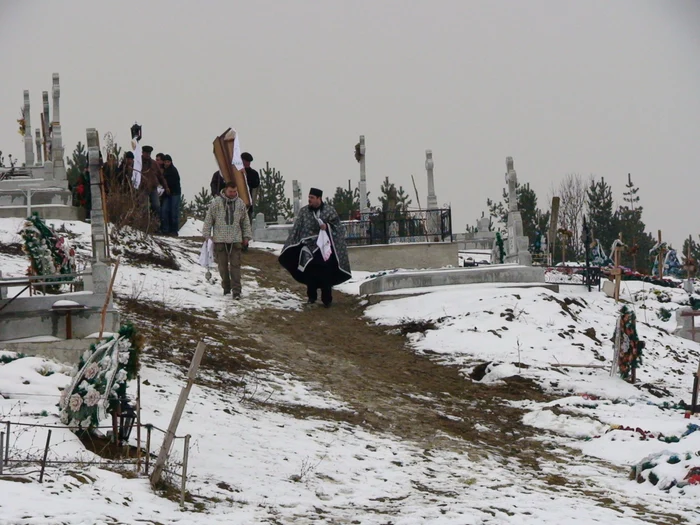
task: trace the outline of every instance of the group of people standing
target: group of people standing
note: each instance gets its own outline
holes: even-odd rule
[[[151,158],[153,147],[149,146],[138,147],[138,143],[133,151],[127,151],[118,167],[116,157],[112,154],[108,155],[107,162],[102,163],[100,167],[104,175],[104,189],[107,196],[113,193],[124,193],[135,205],[148,207],[149,213],[160,221],[159,234],[178,237],[180,214],[180,205],[182,194],[180,174],[169,154],[158,153],[155,159]],[[91,208],[90,175],[87,166],[73,187],[75,204],[85,208],[87,217],[89,217]],[[140,156],[141,170],[135,168],[136,154]]]
[[[154,159],[152,158],[153,146],[146,145],[141,148],[141,172],[130,178],[136,190],[147,197],[151,214],[160,219],[160,234],[168,236],[178,236],[180,215],[180,204],[182,195],[180,174],[174,163],[170,154],[158,153]],[[132,161],[135,154],[131,152],[127,152],[127,159],[131,153]]]

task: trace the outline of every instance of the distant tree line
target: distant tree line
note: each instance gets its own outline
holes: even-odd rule
[[[653,265],[649,252],[656,243],[656,236],[649,233],[643,219],[643,208],[638,188],[628,174],[624,187],[622,202],[616,203],[613,198],[612,187],[603,177],[597,178],[592,175],[586,178],[575,172],[564,176],[558,185],[551,185],[550,194],[560,197],[556,239],[557,248],[553,254],[553,263],[562,262],[561,244],[566,243],[565,258],[570,261],[584,261],[585,255],[583,224],[585,219],[592,239],[598,239],[606,254],[610,256],[610,247],[619,236],[626,246],[621,255],[621,264],[643,273],[650,273]],[[528,237],[531,251],[535,254],[542,249],[540,238],[548,235],[551,217],[551,195],[546,204],[540,207],[536,193],[528,184],[516,184],[516,194],[523,221],[524,234]],[[507,223],[508,195],[504,187],[500,202],[488,198],[486,203],[490,219],[490,230],[505,232]],[[696,260],[700,254],[700,245],[691,238],[685,240],[680,256],[685,259],[689,248],[692,257]],[[476,232],[476,227],[468,224],[467,231]],[[551,247],[552,239],[547,239]]]

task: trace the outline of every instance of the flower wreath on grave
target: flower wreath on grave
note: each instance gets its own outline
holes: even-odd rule
[[[642,352],[646,344],[639,339],[636,328],[636,316],[633,310],[626,305],[621,308],[621,315],[618,327],[620,331],[620,349],[618,361],[618,367],[622,378],[627,380],[632,369],[638,368],[642,363]]]
[[[500,233],[501,232],[496,232],[496,243],[498,251],[498,259],[499,264],[503,264],[504,260],[505,252],[503,239]]]
[[[141,349],[138,335],[130,322],[121,327],[118,334],[91,346],[81,356],[79,362],[72,372],[72,380],[70,386],[63,391],[59,405],[61,409],[60,418],[62,423],[69,426],[73,430],[89,430],[99,426],[99,422],[119,407],[120,402],[126,398],[127,382],[136,377],[140,364],[139,358]]]
[[[75,252],[64,237],[60,237],[51,229],[46,224],[35,212],[27,219],[21,232],[24,243],[23,249],[30,259],[30,267],[28,271],[29,275],[39,275],[70,274],[76,272]],[[58,284],[45,288],[45,292],[58,292],[61,283],[72,281],[72,277],[50,279]]]

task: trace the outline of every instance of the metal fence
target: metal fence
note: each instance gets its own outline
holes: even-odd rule
[[[372,212],[360,215],[357,220],[343,221],[346,232],[346,241],[348,245],[353,246],[384,244],[425,242],[451,242],[452,236],[451,209],[446,209]]]

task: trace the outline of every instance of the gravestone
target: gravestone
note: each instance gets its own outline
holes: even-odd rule
[[[301,186],[298,180],[292,180],[293,192],[293,209],[294,217],[296,218],[302,206],[301,202],[302,202],[301,192],[302,192]]]
[[[504,262],[530,266],[532,265],[532,257],[528,250],[529,246],[529,242],[528,237],[524,235],[523,223],[521,214],[518,209],[516,188],[517,186],[517,174],[514,168],[513,157],[507,157],[506,162],[507,166],[506,181],[508,188],[509,203],[508,208],[507,230],[508,238],[505,247],[505,255]]]
[[[64,158],[60,117],[60,90],[59,75],[54,72],[52,80],[53,118],[49,122],[49,101],[48,92],[43,92],[43,110],[40,114],[41,128],[35,131],[35,137],[32,137],[30,96],[29,91],[24,91],[23,117],[25,125],[23,138],[25,160],[24,165],[13,170],[0,167],[0,173],[7,176],[0,181],[0,217],[13,217],[24,218],[30,197],[25,188],[31,187],[31,206],[43,219],[81,220],[84,216],[84,209],[72,206],[72,195],[69,190]]]
[[[355,156],[360,165],[360,178],[359,187],[360,211],[363,215],[369,212],[367,204],[367,192],[366,171],[365,156],[366,154],[365,139],[364,135],[360,135],[359,142],[356,146]]]
[[[426,155],[425,166],[427,177],[428,186],[427,207],[428,211],[427,216],[426,232],[429,236],[433,236],[432,240],[438,242],[441,240],[439,237],[441,231],[440,216],[440,212],[438,208],[438,201],[435,193],[434,178],[434,163],[432,150],[426,150],[425,155]]]

